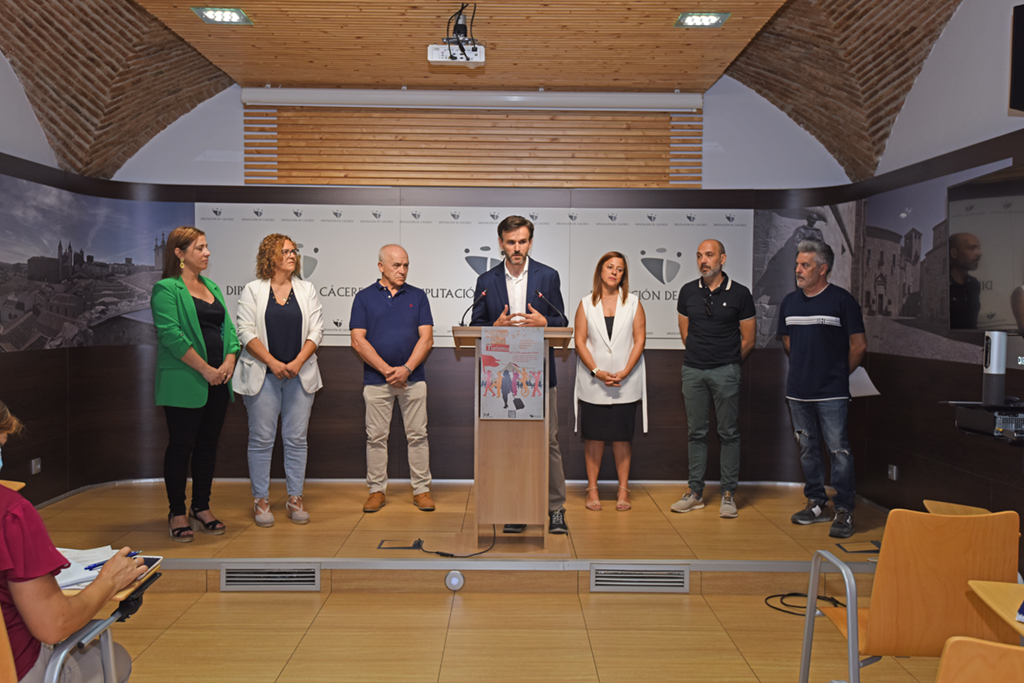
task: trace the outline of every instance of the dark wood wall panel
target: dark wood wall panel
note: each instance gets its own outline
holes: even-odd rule
[[[68,351],[62,349],[49,351],[29,351],[17,353],[0,353],[0,398],[16,416],[25,423],[26,429],[20,436],[11,438],[3,448],[3,466],[0,477],[28,483],[22,493],[35,503],[62,495],[69,490],[68,468],[69,450],[68,427]],[[42,472],[37,475],[31,475],[30,463],[33,458],[42,458]]]

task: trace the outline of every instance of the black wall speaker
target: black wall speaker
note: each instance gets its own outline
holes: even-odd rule
[[[1013,8],[1012,31],[1012,43],[1010,89],[1009,107],[1013,110],[1024,111],[1024,4]]]

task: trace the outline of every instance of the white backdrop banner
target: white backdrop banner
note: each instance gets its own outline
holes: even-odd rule
[[[350,345],[349,320],[354,294],[378,279],[377,252],[385,243],[401,243],[410,255],[409,283],[425,290],[431,302],[436,346],[452,347],[451,329],[472,301],[477,276],[501,262],[496,226],[504,217],[514,214],[529,216],[536,229],[531,257],[559,271],[566,314],[571,325],[579,301],[591,291],[594,271],[600,255],[612,250],[625,254],[630,270],[630,289],[640,297],[647,314],[648,348],[679,348],[676,306],[681,285],[698,277],[695,252],[702,239],[717,238],[726,245],[728,260],[725,271],[743,285],[751,286],[753,212],[749,210],[616,209],[409,207],[196,203],[196,226],[206,232],[212,253],[208,275],[221,287],[232,315],[236,314],[238,297],[245,284],[254,278],[257,247],[265,235],[277,232],[290,235],[301,249],[303,277],[316,285],[324,309],[325,345]]]

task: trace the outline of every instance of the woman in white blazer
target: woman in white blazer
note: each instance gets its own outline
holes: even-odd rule
[[[595,511],[601,510],[597,484],[605,443],[611,441],[618,479],[616,511],[630,510],[628,481],[637,404],[642,404],[644,433],[647,431],[646,376],[643,355],[646,338],[645,312],[637,296],[629,292],[628,269],[625,257],[620,252],[610,252],[601,257],[596,268],[592,293],[581,300],[575,316],[575,344],[578,360],[574,398],[576,405],[577,425],[583,438],[588,484],[585,508]]]
[[[272,234],[263,239],[257,255],[256,279],[245,286],[238,303],[237,330],[242,349],[234,377],[234,391],[243,396],[249,423],[248,458],[256,525],[263,527],[274,526],[269,497],[271,456],[280,415],[288,498],[285,514],[296,524],[306,524],[310,517],[302,501],[307,453],[308,423],[315,393],[323,386],[315,353],[323,337],[322,309],[314,286],[297,276],[302,264],[295,243],[286,235]]]

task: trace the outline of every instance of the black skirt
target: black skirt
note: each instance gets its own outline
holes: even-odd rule
[[[579,401],[580,431],[583,440],[631,442],[635,432],[636,414],[640,401],[624,404],[595,404]]]

